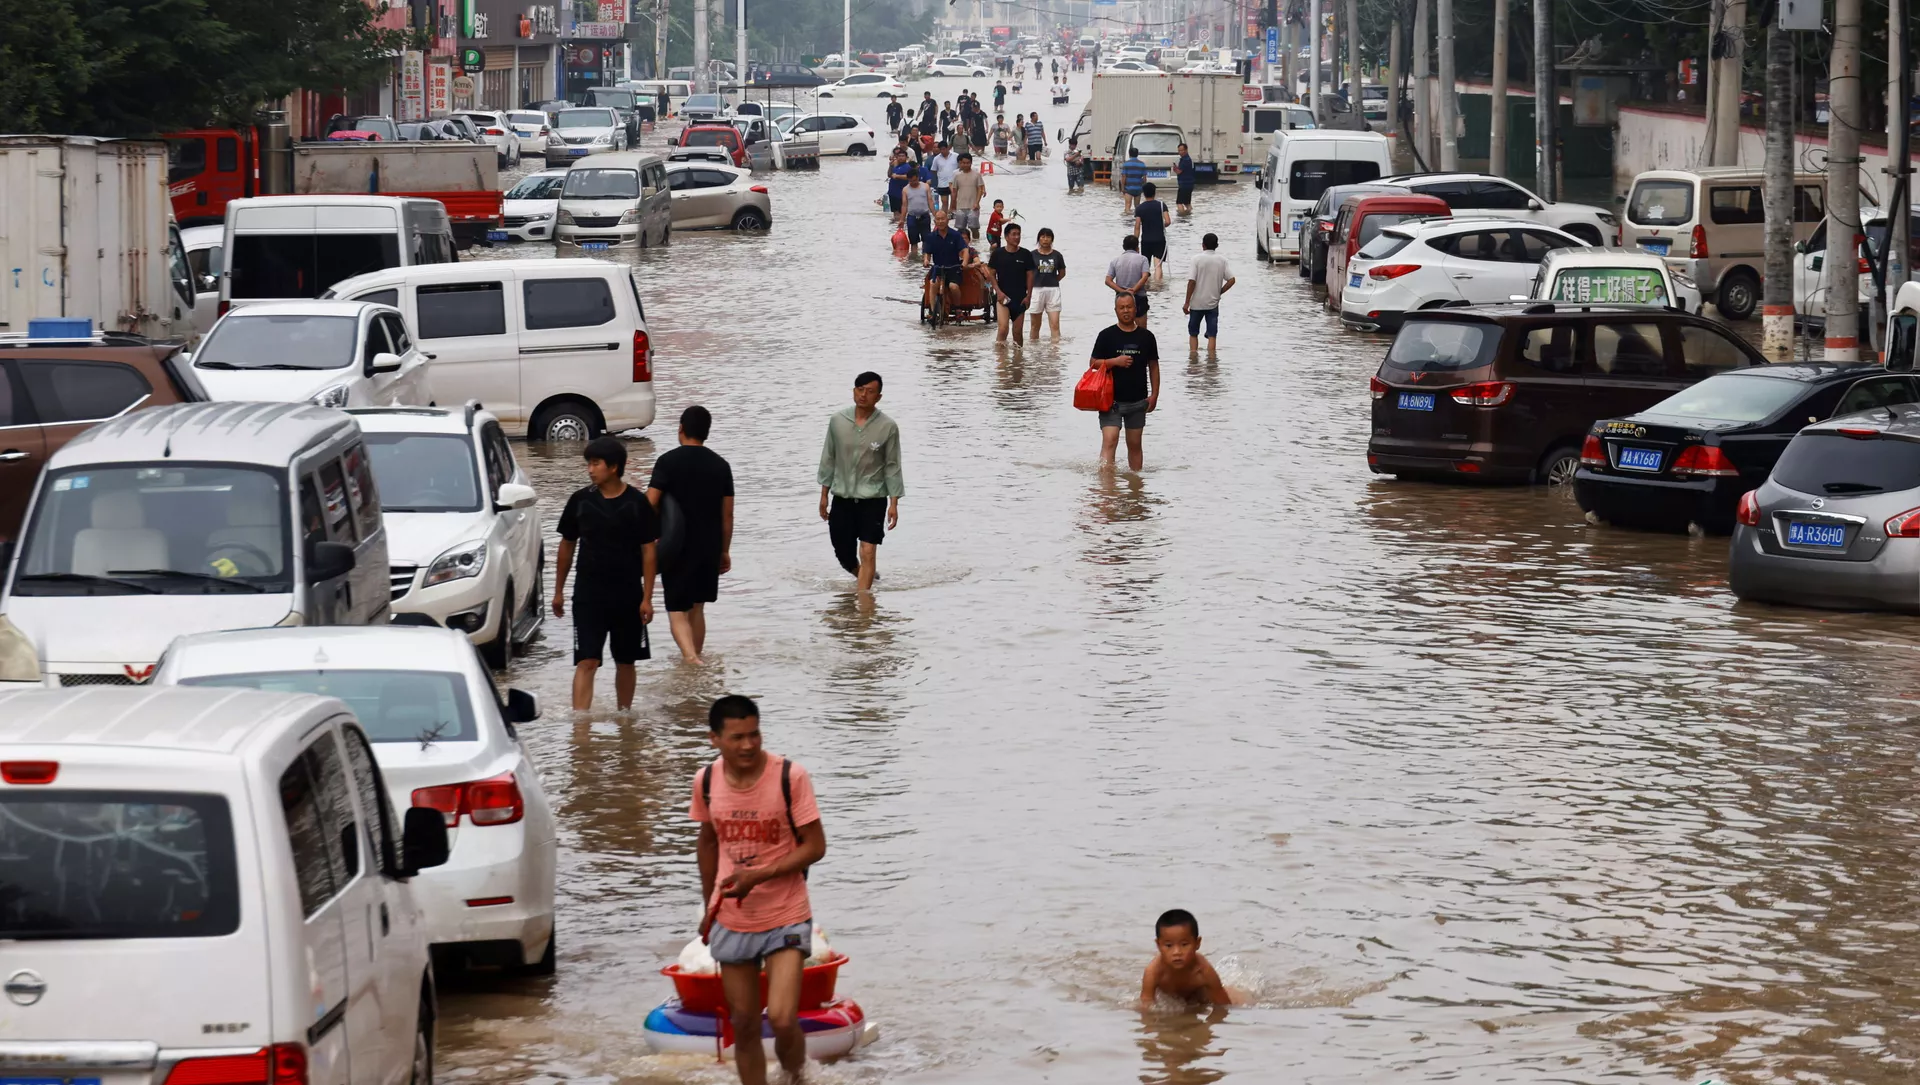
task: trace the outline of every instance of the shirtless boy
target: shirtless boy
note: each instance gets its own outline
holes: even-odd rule
[[[1151,1005],[1159,993],[1190,1004],[1225,1006],[1231,1003],[1231,997],[1214,968],[1199,952],[1201,943],[1197,920],[1189,911],[1173,909],[1161,914],[1155,925],[1156,956],[1144,972],[1140,997],[1143,1006]]]

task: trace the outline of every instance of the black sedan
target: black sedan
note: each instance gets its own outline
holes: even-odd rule
[[[1872,363],[1807,362],[1770,365],[1731,371],[1708,378],[1633,416],[1597,421],[1586,436],[1573,488],[1580,507],[1600,520],[1618,525],[1684,531],[1692,523],[1713,534],[1731,533],[1740,496],[1764,483],[1790,440],[1804,426],[1834,416],[1895,404],[1920,403],[1920,378],[1908,373],[1891,373]]]

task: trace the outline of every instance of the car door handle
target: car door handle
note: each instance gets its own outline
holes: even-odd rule
[[[1470,273],[1454,273],[1451,278],[1458,279],[1470,279],[1474,278],[1474,275]]]
[[[620,349],[620,343],[592,343],[537,347],[521,347],[518,352],[523,355],[530,355],[573,352],[587,350],[600,350],[615,351]]]
[[[381,933],[383,937],[387,936],[390,931],[390,918],[388,906],[385,902],[382,902],[379,907]]]
[[[15,462],[29,458],[29,453],[16,449],[10,449],[4,452],[0,452],[0,462]]]

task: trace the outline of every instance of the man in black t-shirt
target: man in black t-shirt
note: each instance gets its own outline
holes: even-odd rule
[[[1020,247],[1021,226],[1014,223],[1004,225],[1002,245],[994,249],[987,264],[994,274],[996,294],[998,298],[996,342],[1004,343],[1007,339],[1010,325],[1014,343],[1023,343],[1023,317],[1032,289],[1036,265],[1033,253]]]
[[[704,604],[717,600],[718,578],[730,570],[730,547],[734,518],[734,485],[729,463],[704,445],[711,428],[711,414],[705,407],[689,406],[680,417],[679,446],[657,457],[646,499],[663,518],[662,577],[671,633],[686,662],[701,665],[705,638]]]
[[[653,614],[657,527],[653,508],[641,492],[626,485],[622,477],[628,454],[619,439],[604,435],[589,442],[583,451],[591,484],[571,494],[557,526],[562,539],[557,556],[552,608],[555,617],[564,617],[565,582],[579,549],[579,570],[574,589],[574,651],[573,708],[580,710],[591,708],[594,682],[604,646],[610,640],[616,667],[616,694],[620,709],[631,708],[636,680],[634,662],[650,658],[647,629]]]
[[[1142,187],[1143,200],[1135,210],[1135,236],[1139,238],[1139,251],[1148,261],[1155,280],[1164,281],[1164,262],[1167,251],[1166,227],[1170,224],[1171,216],[1165,204],[1156,198],[1156,186],[1149,182]]]
[[[1089,359],[1091,366],[1109,371],[1115,388],[1113,409],[1098,413],[1103,438],[1100,460],[1103,469],[1113,467],[1121,430],[1125,429],[1130,469],[1137,472],[1143,467],[1142,437],[1147,414],[1156,408],[1161,384],[1157,343],[1153,334],[1136,321],[1133,295],[1124,293],[1115,295],[1116,324],[1100,331]]]

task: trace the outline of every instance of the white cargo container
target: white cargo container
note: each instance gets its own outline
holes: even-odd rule
[[[168,155],[162,141],[109,140],[83,136],[0,135],[0,295],[0,334],[26,334],[29,320],[48,318],[89,319],[94,330],[134,332],[154,337],[193,337],[194,287],[176,229],[172,225],[167,181]]]
[[[1241,79],[1234,72],[1152,75],[1094,74],[1089,104],[1078,121],[1073,134],[1099,177],[1107,174],[1115,164],[1116,148],[1124,132],[1140,124],[1171,125],[1181,130],[1196,168],[1198,181],[1209,182],[1240,171]]]

